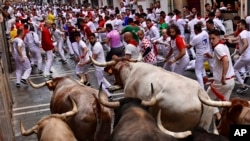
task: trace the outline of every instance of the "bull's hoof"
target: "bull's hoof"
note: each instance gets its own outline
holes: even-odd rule
[[[114,85],[107,88],[110,92],[113,92],[121,89],[123,88],[119,85]]]

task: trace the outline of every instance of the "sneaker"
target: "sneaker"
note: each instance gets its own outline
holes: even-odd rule
[[[21,84],[20,86],[20,83],[16,83],[16,87],[19,88],[20,88]]]
[[[113,96],[109,96],[108,99],[109,101],[113,101]]]
[[[248,89],[248,87],[244,87],[246,88],[238,88],[236,91],[236,93],[241,94],[247,91]]]
[[[50,73],[53,73],[51,70]]]
[[[89,81],[85,81],[84,84],[84,85],[88,86],[92,86],[91,85]]]
[[[44,75],[44,78],[48,79],[52,79],[54,78],[50,75]]]
[[[26,84],[27,84],[27,81],[25,79],[21,79],[21,83]]]
[[[75,55],[74,57],[74,54],[70,54],[70,59],[74,59]]]

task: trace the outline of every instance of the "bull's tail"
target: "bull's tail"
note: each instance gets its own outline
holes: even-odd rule
[[[93,95],[95,98],[96,108],[94,108],[94,111],[96,115],[97,125],[96,124],[96,129],[95,133],[94,138],[95,141],[108,141],[109,137],[110,137],[111,129],[111,121],[108,120],[112,120],[108,118],[104,109],[104,108],[105,107],[100,104],[98,99],[94,93]]]

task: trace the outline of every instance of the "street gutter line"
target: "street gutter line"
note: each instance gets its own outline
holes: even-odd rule
[[[14,108],[13,111],[23,110],[26,109],[35,108],[39,107],[48,106],[51,104],[49,103],[45,103],[47,104],[42,104],[31,106],[27,106],[18,108]]]
[[[29,114],[40,112],[50,111],[50,108],[45,108],[47,109],[36,110],[25,112],[18,113],[14,113],[13,116],[19,116]]]

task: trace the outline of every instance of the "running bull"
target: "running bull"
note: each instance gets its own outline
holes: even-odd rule
[[[45,117],[40,120],[36,125],[31,128],[27,130],[24,129],[22,122],[20,122],[20,124],[21,134],[24,136],[32,135],[30,134],[36,133],[39,141],[57,141],[62,140],[73,141],[77,141],[71,129],[70,128],[64,121],[67,118],[69,118],[73,116],[78,112],[76,104],[71,98],[72,104],[73,102],[73,107],[72,111],[67,112],[63,114],[53,114]]]
[[[191,79],[163,69],[146,63],[141,62],[133,63],[137,60],[132,60],[133,62],[126,60],[119,61],[117,62],[113,60],[109,62],[104,63],[100,63],[95,60],[91,58],[93,63],[98,66],[113,66],[113,71],[116,76],[116,83],[124,87],[125,97],[131,97],[138,98],[144,100],[149,100],[152,96],[156,96],[157,103],[154,107],[150,109],[150,112],[156,120],[159,109],[160,107],[162,111],[162,123],[165,128],[171,131],[176,132],[180,132],[190,130],[198,126],[208,130],[212,122],[213,108],[202,103],[201,102],[198,97],[198,94],[205,95],[203,96],[209,99],[208,94],[201,88],[197,81]],[[154,93],[151,95],[150,88],[150,83],[152,83],[155,87]],[[215,133],[217,131],[214,126]],[[174,132],[172,135],[175,136]]]
[[[215,101],[202,97],[204,96],[199,96],[199,97],[204,104],[215,107],[223,107],[222,113],[222,117],[218,127],[218,132],[219,130],[220,135],[226,136],[228,138],[230,137],[229,132],[230,134],[230,125],[245,124],[250,124],[250,102],[242,99],[236,98],[235,98],[230,101]]]
[[[31,86],[35,88],[40,88],[47,85],[50,90],[53,90],[53,94],[50,103],[50,108],[52,113],[63,113],[68,110],[69,110],[70,106],[70,102],[67,97],[71,96],[75,100],[78,108],[78,113],[72,118],[66,121],[70,127],[73,131],[78,141],[107,141],[111,133],[111,123],[112,117],[110,109],[102,106],[98,101],[97,97],[98,91],[90,87],[83,85],[78,81],[68,77],[58,77],[43,83],[39,84],[34,84],[31,80],[30,82]]]
[[[114,122],[114,129],[111,136],[110,141],[177,141],[175,138],[169,135],[165,134],[159,130],[154,119],[148,112],[148,106],[153,106],[156,102],[156,98],[152,97],[150,101],[147,101],[141,100],[137,98],[129,98],[129,97],[121,99],[118,101],[114,102],[110,102],[105,99],[103,99],[103,93],[101,93],[101,89],[102,87],[100,85],[99,101],[105,106],[110,108],[114,108],[115,117]]]

